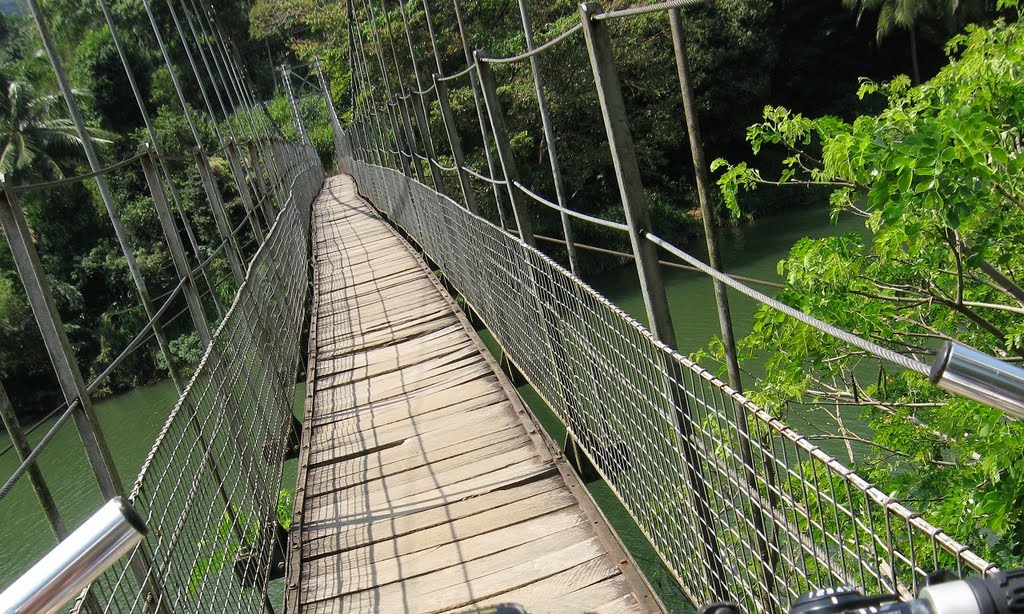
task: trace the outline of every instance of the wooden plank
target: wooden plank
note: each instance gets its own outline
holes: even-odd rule
[[[341,597],[342,612],[441,612],[453,610],[510,590],[522,585],[560,572],[601,555],[604,551],[596,538],[587,538],[583,528],[574,527],[552,536],[512,547],[497,553],[436,572]],[[309,612],[331,611],[308,607],[304,610]]]
[[[574,543],[586,534],[582,531],[576,531],[567,538],[566,533],[588,521],[578,509],[570,507],[530,519],[515,525],[494,530],[456,541],[452,539],[450,532],[416,532],[402,539],[380,543],[369,547],[307,561],[304,567],[302,579],[304,602],[323,600],[397,582],[409,583],[411,579],[438,571],[461,567],[473,561],[506,551],[530,545],[533,541],[545,541],[544,547],[548,547],[548,537],[556,535],[559,545],[569,538]],[[374,569],[372,575],[357,574],[340,577],[336,570],[357,569],[370,566]]]
[[[335,423],[351,432],[376,428],[390,423],[423,417],[432,412],[445,410],[454,411],[460,407],[471,409],[491,406],[508,400],[494,378],[485,378],[476,379],[446,388],[435,389],[411,398],[393,398],[356,406],[345,405],[330,391],[320,397],[322,411],[312,422],[313,427]],[[355,424],[339,424],[348,422]]]
[[[340,485],[335,489],[308,497],[309,506],[315,513],[319,511],[318,506],[337,508],[339,504],[349,508],[356,505],[362,505],[369,509],[398,509],[434,500],[468,496],[473,489],[480,487],[503,487],[545,472],[549,469],[537,461],[536,454],[531,449],[507,453],[495,458],[495,463],[473,463],[465,467],[457,467],[432,474],[428,471],[420,472],[416,480],[410,476],[382,482],[370,482],[364,485]]]
[[[314,209],[315,336],[311,336],[311,381],[299,481],[301,511],[293,522],[289,574],[296,588],[288,591],[288,611],[333,612],[445,611],[496,598],[519,597],[544,609],[634,611],[639,603],[594,526],[601,521],[570,492],[558,458],[553,458],[537,437],[537,430],[507,383],[430,271],[358,196],[349,176],[330,182]]]
[[[343,260],[344,267],[332,267],[321,275],[319,282],[325,287],[340,286],[355,286],[366,283],[374,283],[382,281],[394,276],[401,276],[405,277],[415,273],[415,277],[422,278],[422,270],[414,258],[408,256],[395,258],[385,261],[367,254],[367,259],[362,263],[355,262],[350,257]],[[396,249],[398,244],[394,241]]]
[[[331,395],[332,403],[344,406],[358,406],[390,400],[413,394],[427,394],[459,384],[480,380],[487,382],[494,373],[487,366],[467,360],[464,364],[456,364],[454,369],[446,365],[446,368],[424,373],[404,373],[393,376],[389,375],[371,380],[372,384],[339,382],[332,386],[327,382],[317,383],[322,391]]]
[[[451,315],[447,305],[439,305],[435,300],[423,304],[407,303],[399,307],[388,307],[377,309],[366,308],[363,312],[349,312],[343,317],[325,320],[325,324],[330,327],[331,336],[322,342],[346,341],[363,336],[368,332],[441,319]],[[452,332],[456,330],[453,325],[444,332]]]
[[[307,487],[310,492],[318,494],[327,491],[320,486],[327,483],[338,484],[362,483],[383,478],[427,466],[441,468],[450,463],[466,463],[498,454],[513,448],[529,447],[529,438],[525,433],[517,432],[498,426],[479,425],[479,430],[473,433],[443,431],[403,441],[400,445],[383,449],[349,460],[310,468]]]
[[[348,317],[352,314],[360,315],[382,309],[399,310],[411,306],[433,305],[437,303],[436,290],[429,279],[421,278],[402,285],[377,289],[376,294],[368,293],[359,296],[344,292],[340,289],[324,296],[323,304],[330,317]]]
[[[552,586],[554,592],[517,595],[518,591],[493,597],[477,604],[481,606],[503,603],[515,603],[522,606],[531,614],[595,614],[599,612],[607,613],[628,614],[644,612],[631,592],[622,575],[617,576],[570,592]],[[544,583],[546,579],[536,584]]]
[[[367,348],[372,348],[395,343],[418,336],[450,327],[457,323],[457,319],[453,317],[447,317],[415,322],[383,330],[369,331],[362,336],[362,345]],[[332,342],[326,342],[320,347],[325,356],[329,357],[336,353],[351,353],[355,348],[354,343],[351,336],[344,336],[339,340]]]
[[[308,498],[304,518],[311,522],[320,522],[331,519],[341,519],[360,516],[369,513],[379,514],[388,513],[408,513],[477,496],[505,488],[518,483],[546,477],[552,473],[552,468],[538,463],[526,461],[454,484],[447,484],[424,491],[414,486],[407,488],[412,493],[408,494],[399,489],[394,492],[379,492],[369,498],[348,492],[343,496],[333,493]]]
[[[399,286],[411,281],[422,281],[423,271],[413,266],[415,261],[410,260],[397,267],[379,267],[382,271],[374,269],[361,274],[353,274],[343,277],[337,277],[333,280],[323,280],[321,286],[325,292],[340,291],[349,296],[372,296],[381,289]]]
[[[618,598],[613,600],[598,607],[593,610],[594,614],[641,614],[647,611],[638,601],[635,595],[628,593]]]
[[[567,508],[572,508],[575,500],[563,490],[554,489],[529,497],[508,501],[503,495],[510,491],[501,491],[448,506],[415,514],[400,516],[385,524],[379,522],[360,525],[348,525],[343,533],[348,539],[341,541],[336,538],[337,533],[326,534],[323,538],[309,540],[304,547],[303,557],[309,564],[314,559],[349,551],[364,550],[379,544],[384,550],[396,547],[405,551],[414,544],[423,549],[456,542],[508,527],[516,527],[528,520]],[[490,507],[482,507],[478,499],[486,500]],[[379,524],[379,532],[374,530],[374,524]],[[395,546],[383,542],[396,542]]]
[[[551,602],[553,596],[567,595],[614,578],[622,578],[621,571],[608,556],[601,556],[585,562],[564,571],[503,594],[493,596],[479,603],[479,605],[504,603],[531,604],[529,611],[533,614],[534,609],[542,610],[545,606],[537,605]],[[559,608],[566,604],[558,604]],[[606,603],[601,600],[599,604]]]
[[[353,383],[390,374],[399,371],[405,372],[414,369],[428,369],[432,367],[449,365],[467,358],[476,357],[477,353],[476,348],[464,337],[450,336],[431,343],[418,339],[414,342],[406,341],[378,348],[355,356],[321,360],[322,371],[318,375],[329,383],[336,381],[346,381]]]
[[[423,273],[411,272],[407,274],[379,280],[371,279],[361,283],[324,283],[324,294],[330,302],[336,299],[335,295],[341,295],[349,298],[359,304],[368,300],[373,300],[377,293],[389,291],[394,292],[401,290],[408,292],[421,292],[434,289],[427,285],[432,281],[423,278]]]
[[[521,484],[511,489],[500,489],[473,497],[405,513],[375,515],[371,513],[342,519],[333,519],[319,523],[305,522],[303,528],[304,544],[308,545],[309,551],[305,554],[308,558],[395,538],[412,532],[426,529],[456,521],[462,518],[483,514],[516,516],[518,505],[545,511],[549,501],[572,500],[571,494],[565,491],[563,483],[556,477],[549,477]]]
[[[453,485],[537,458],[536,452],[530,448],[519,446],[472,461],[464,461],[460,459],[448,459],[396,474],[383,476],[376,479],[360,479],[356,482],[346,483],[339,480],[330,482],[323,481],[318,484],[307,484],[307,491],[312,486],[318,486],[310,494],[314,496],[330,493],[342,496],[348,491],[354,497],[373,497],[379,494],[394,498],[398,492],[404,497],[432,490],[440,486]],[[329,473],[332,466],[323,468]]]
[[[475,410],[470,417],[456,405],[456,409],[440,410],[421,417],[413,415],[409,420],[399,421],[374,429],[361,429],[354,432],[342,424],[327,425],[314,428],[309,439],[311,451],[310,465],[319,465],[357,454],[361,450],[370,451],[399,444],[406,440],[440,430],[457,429],[469,420],[481,421],[492,420],[497,422],[504,428],[519,428],[518,432],[522,432],[518,419],[507,402],[501,402]]]

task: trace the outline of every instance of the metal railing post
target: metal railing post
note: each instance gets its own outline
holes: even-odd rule
[[[127,78],[147,132],[156,154],[161,154],[156,132],[144,97],[121,41],[109,3],[104,0],[98,2]],[[202,260],[199,256],[200,250],[192,225],[181,205],[177,190],[171,178],[171,174],[165,162],[161,162],[161,168],[171,190],[171,197],[182,223],[197,260]],[[214,303],[218,313],[222,310],[219,302],[214,295]],[[203,271],[203,276],[209,286],[213,286]]]
[[[246,141],[246,147],[250,160],[250,164],[258,189],[263,195],[259,202],[269,228],[273,226],[275,218],[272,205],[273,193],[268,187],[261,168],[260,149],[253,140]],[[262,161],[263,165],[270,171],[269,165]]]
[[[361,161],[365,160],[366,157],[365,148],[363,144],[365,139],[362,126],[363,122],[362,118],[357,117],[352,120],[350,127],[350,134],[352,135],[353,149],[353,157]]]
[[[419,99],[419,104],[412,104],[413,110],[422,140],[424,144],[425,153],[431,173],[432,181],[436,191],[441,194],[446,194],[441,169],[437,162],[436,153],[433,145],[432,138],[428,123],[428,119],[425,113],[426,106],[423,95],[417,92],[415,93],[410,93],[410,104],[413,96]]]
[[[715,215],[711,200],[712,189],[706,161],[694,94],[689,77],[689,67],[680,10],[676,8],[669,10],[669,15],[677,72],[689,141],[710,266],[719,272],[724,269],[715,231]],[[731,315],[726,287],[721,281],[713,280],[713,284],[721,331],[726,354],[726,361],[731,386],[739,392],[742,388]]]
[[[265,150],[264,158],[267,171],[273,185],[272,190],[276,199],[276,205],[275,209],[279,212],[283,208],[287,198],[287,192],[284,185],[284,174],[283,167],[284,161],[279,151],[277,135],[268,135],[265,139],[264,152]]]
[[[79,401],[74,416],[91,467],[100,485],[101,494],[108,498],[123,495],[122,486],[105,441],[99,429],[90,397],[51,291],[49,281],[43,269],[24,213],[12,194],[5,190],[0,195],[0,219],[20,277],[62,390],[69,406]]]
[[[650,227],[650,220],[643,199],[643,189],[610,38],[606,24],[592,18],[603,11],[597,3],[583,3],[579,10],[608,140],[624,209],[646,309],[652,331],[657,339],[668,346],[675,347],[676,340],[655,246],[643,237]],[[699,457],[694,446],[694,435],[686,399],[672,382],[666,363],[665,368],[665,386],[674,407],[674,419],[679,430],[681,451],[694,504],[697,522],[704,553],[708,585],[715,596],[724,600],[729,594],[707,490]]]
[[[210,326],[186,258],[183,245],[167,201],[166,193],[160,180],[152,154],[148,145],[142,144],[139,152],[144,154],[141,160],[144,175],[151,194],[160,224],[176,275],[182,282],[182,291],[197,333],[204,348],[209,346],[212,336]]]
[[[480,132],[484,154],[490,176],[495,178],[495,160],[486,133],[486,123],[479,85],[475,71],[469,70],[469,79],[474,102],[474,108]],[[456,21],[460,36],[460,40],[466,63],[473,64],[473,58],[463,22],[459,0],[452,0]],[[491,183],[490,188],[494,194],[496,206],[500,218],[499,223],[504,229],[506,222],[504,213],[500,187]]]
[[[420,70],[415,55],[408,18],[403,3],[398,3],[410,56],[410,60],[412,67],[417,90],[415,93],[410,93],[410,104],[412,96],[416,96],[419,104],[413,104],[413,111],[419,130],[435,188],[438,193],[445,194],[444,184],[440,168],[437,163],[436,154],[433,144],[433,139],[428,120],[428,112]]]
[[[658,262],[657,247],[644,239],[644,234],[652,227],[645,204],[640,174],[617,70],[615,66],[610,38],[605,24],[591,20],[591,16],[603,12],[599,4],[586,2],[580,8],[584,32],[621,199],[624,208],[645,306],[651,329],[659,340],[675,347],[675,334]]]
[[[166,197],[155,168],[151,155],[142,157],[144,173],[153,197],[158,216],[176,272],[183,281],[183,289],[192,319],[204,348],[210,348],[213,338],[212,331],[202,306],[201,301],[184,258],[183,249],[167,204]],[[246,437],[242,414],[229,394],[222,406],[232,427],[233,442],[239,457],[248,468],[257,467],[255,461],[246,452],[247,448],[240,439]],[[241,532],[241,525],[235,518],[235,512],[231,509],[230,497],[224,488],[221,472],[213,461],[207,456],[205,461],[218,488],[221,497],[227,505],[227,512],[234,531]],[[259,483],[254,481],[250,473],[246,471],[246,478],[255,501],[259,501],[266,495],[265,491]],[[200,443],[208,450],[209,446],[198,425],[194,423]],[[226,379],[229,375],[221,373],[223,366],[215,360],[213,370]],[[230,353],[231,348],[227,345],[221,351]],[[195,414],[195,409],[189,406],[187,410]],[[148,154],[148,148],[143,144],[143,150]],[[242,534],[238,533],[239,539],[245,539]]]
[[[526,202],[517,198],[514,182],[518,180],[518,172],[509,140],[504,120],[504,114],[497,96],[497,92],[491,68],[486,61],[486,55],[483,50],[473,52],[484,100],[488,113],[497,151],[505,180],[508,196],[511,203],[521,239],[531,246],[536,246]]]
[[[414,170],[419,183],[426,184],[425,176],[418,155],[418,150],[414,130],[413,132],[409,111],[407,104],[407,100],[400,95],[395,96],[395,104],[399,110],[400,118],[410,149],[411,158],[410,163]]]
[[[200,340],[204,348],[209,348],[212,341],[211,329],[185,256],[182,242],[173,218],[151,153],[147,145],[143,144],[140,149],[144,174],[153,199],[157,214],[176,274],[182,282],[182,289],[190,315]],[[221,472],[210,455],[204,455],[205,462],[211,473],[221,499],[225,502],[226,512],[231,522],[232,529],[242,544],[245,539],[225,488]],[[196,436],[204,450],[209,450],[209,445],[198,420],[190,420],[191,427],[196,431]],[[188,411],[195,415],[195,408],[187,404]]]
[[[214,218],[224,247],[224,251],[236,282],[240,286],[244,279],[244,272],[234,234],[225,210],[219,189],[213,176],[206,153],[197,146],[193,152],[204,188],[214,214]]]
[[[182,390],[182,380],[175,368],[169,342],[159,323],[154,317],[156,312],[142,272],[138,265],[135,254],[122,223],[105,175],[99,173],[95,178],[97,188],[139,297],[146,316],[152,321],[151,328],[169,368],[170,375],[178,390]],[[60,60],[36,0],[31,0],[28,4],[41,38],[59,87],[68,109],[70,117],[81,143],[91,171],[98,173],[102,167],[64,67]]]
[[[539,112],[542,124],[548,157],[558,204],[564,208],[568,208],[568,201],[555,146],[555,137],[542,81],[538,54],[534,54],[529,58]],[[563,211],[559,212],[571,271],[578,276],[579,272],[577,254],[569,215]],[[518,0],[518,4],[527,50],[531,52],[534,48],[533,33],[525,0]]]
[[[465,160],[464,153],[451,107],[448,90],[440,74],[436,73],[433,76],[433,81],[448,139],[453,156],[466,208],[474,214],[478,214],[478,208],[469,175],[465,170]]]

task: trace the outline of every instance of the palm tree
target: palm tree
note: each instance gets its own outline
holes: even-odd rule
[[[876,38],[879,43],[895,29],[905,29],[909,33],[913,83],[917,84],[921,82],[916,35],[918,21],[923,18],[951,18],[959,6],[959,0],[842,0],[843,6],[857,13],[858,24],[865,13],[878,11],[878,18],[876,30]]]
[[[26,183],[34,179],[62,178],[68,165],[81,161],[84,157],[83,144],[70,120],[60,115],[63,103],[58,95],[37,95],[26,81],[12,77],[9,71],[10,66],[0,58],[0,183]],[[99,130],[95,130],[92,137],[96,143],[109,143]]]

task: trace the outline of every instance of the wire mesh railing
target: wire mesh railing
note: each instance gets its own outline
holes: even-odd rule
[[[305,157],[294,167],[288,202],[249,266],[246,277],[185,392],[170,415],[131,490],[130,499],[151,529],[145,541],[124,561],[95,582],[91,593],[107,612],[168,611],[256,611],[265,607],[272,561],[283,561],[283,543],[277,513],[280,480],[285,454],[291,446],[292,414],[308,288],[308,251],[310,207],[321,186],[324,174],[314,151],[302,147]],[[145,569],[144,579],[130,572],[133,567]]]
[[[894,367],[927,376],[932,350],[904,339],[852,334],[753,289],[747,284],[780,285],[726,275],[716,237],[714,202],[687,53],[685,9],[703,3],[699,0],[674,0],[606,10],[592,1],[579,5],[577,14],[548,16],[545,41],[534,45],[528,2],[518,1],[518,15],[467,25],[457,0],[453,0],[454,22],[436,29],[429,0],[392,9],[364,0],[348,5],[352,119],[339,151],[364,194],[402,225],[474,308],[620,498],[693,601],[738,600],[752,609],[781,612],[799,591],[846,583],[871,591],[911,597],[928,572],[941,568],[988,573],[995,567],[861,477],[744,396],[740,362],[729,303],[731,289],[789,322],[798,321],[832,342],[855,350],[881,377]],[[728,375],[725,383],[671,349],[678,346],[659,257],[672,255],[669,264],[697,271],[714,286],[715,309],[721,334],[713,343]],[[663,181],[666,168],[651,154],[676,116],[689,141],[695,191],[707,247],[706,262],[670,243],[673,220],[654,220],[653,205],[663,205],[664,189],[646,190],[643,181]],[[634,260],[650,333],[579,281],[577,247]],[[668,101],[675,86],[651,79],[656,61],[674,65],[680,99]],[[457,32],[465,60],[442,57],[452,44],[437,37],[446,32]],[[671,106],[670,116],[653,122],[646,115],[665,111],[646,103],[655,92]],[[645,146],[635,146],[630,124],[660,131]],[[537,240],[552,244],[572,276],[534,247]],[[833,396],[865,409],[854,375],[850,394],[838,389]],[[892,472],[911,472],[919,465],[892,463],[891,458],[863,468],[891,467]],[[496,57],[472,45],[473,38],[499,46],[509,57]],[[935,386],[979,401],[978,391],[939,383]],[[435,63],[432,88],[423,86],[422,65]],[[615,46],[642,45],[645,53],[621,54]],[[559,217],[561,237],[535,235],[533,225],[553,235]],[[849,433],[837,408],[834,422],[841,435]],[[616,241],[617,250],[581,242]],[[559,101],[548,108],[546,93]]]
[[[78,175],[29,184],[20,167],[0,185],[0,222],[65,401],[27,431],[20,423],[25,409],[13,406],[0,386],[0,413],[12,442],[0,455],[12,452],[0,491],[0,510],[19,516],[27,509],[26,481],[32,485],[52,535],[61,540],[96,490],[107,499],[128,493],[152,526],[149,538],[116,570],[101,577],[77,603],[88,611],[150,611],[247,610],[249,604],[266,605],[272,547],[279,531],[275,518],[284,450],[292,447],[291,411],[305,310],[310,206],[322,183],[323,168],[315,150],[288,142],[251,85],[237,49],[221,30],[219,8],[187,0],[168,1],[165,13],[143,0],[144,24],[120,24],[106,0],[97,3],[123,69],[145,130],[139,152],[113,164],[101,158],[49,29],[51,8],[30,0],[25,5],[45,51],[89,167]],[[36,210],[56,204],[103,204],[110,226],[96,221],[94,232],[104,235],[112,230],[119,246],[109,261],[130,271],[130,289],[118,275],[105,281],[113,300],[128,306],[104,313],[118,324],[97,355],[72,346],[43,258],[54,261],[50,236],[37,243],[38,231],[29,221]],[[135,483],[124,472],[135,472],[142,459],[125,449],[112,450],[94,407],[93,396],[102,386],[118,391],[138,372],[148,380],[168,375],[180,397]],[[129,28],[137,44],[149,44],[159,51],[177,102],[153,113],[120,38]],[[40,460],[57,458],[75,480],[91,474],[74,496],[58,492],[44,474]],[[2,574],[27,567],[47,538],[30,531],[19,540],[29,544]],[[69,266],[87,255],[74,253],[72,245],[60,258]],[[178,135],[166,129],[171,115],[188,131]],[[83,446],[70,450],[70,425],[74,424]],[[188,379],[194,351],[204,356],[194,375]],[[87,465],[77,466],[70,458],[84,450]],[[33,446],[26,437],[35,430],[45,431]],[[155,213],[160,227],[141,228]],[[183,51],[187,70],[174,65]],[[136,137],[124,135],[120,146]]]
[[[989,572],[991,565],[895,499],[878,490],[808,440],[684,356],[656,340],[645,328],[541,252],[399,171],[351,159],[342,166],[355,176],[361,192],[409,233],[450,280],[563,423],[629,512],[694,604],[724,599],[738,601],[750,610],[784,611],[792,598],[808,590],[848,583],[869,592],[910,596],[935,568]]]
[[[198,161],[155,156],[149,149],[102,172],[141,168],[163,229],[177,284],[156,298],[144,325],[111,362],[89,381],[83,381],[73,358],[68,359],[62,321],[49,296],[47,279],[28,240],[29,232],[19,200],[28,194],[58,189],[94,179],[97,173],[69,178],[56,185],[7,186],[0,194],[0,215],[37,320],[63,385],[78,386],[64,391],[70,401],[51,414],[56,418],[34,446],[24,445],[24,432],[5,395],[4,423],[20,462],[0,487],[0,504],[19,510],[20,501],[6,499],[18,483],[30,479],[54,533],[62,538],[66,529],[62,512],[38,467],[39,460],[70,422],[76,423],[102,494],[122,492],[120,480],[108,460],[111,453],[92,410],[91,395],[134,354],[168,330],[181,330],[174,320],[190,316],[206,353],[186,389],[173,355],[165,355],[174,383],[186,392],[174,409],[132,490],[132,500],[147,513],[158,545],[143,543],[117,573],[100,578],[78,603],[91,611],[194,611],[189,595],[200,594],[209,603],[213,594],[253,595],[261,605],[266,598],[270,543],[263,538],[261,519],[276,509],[283,458],[291,431],[291,415],[306,303],[310,206],[322,184],[323,170],[316,151],[273,138],[257,146],[266,149],[273,171],[250,159],[252,172],[265,173],[267,216],[274,224],[262,242],[248,230],[267,218],[253,209],[232,220],[228,238],[192,257],[206,257],[196,265],[189,264],[168,198],[169,186],[157,172],[157,164]],[[235,298],[214,334],[207,315],[215,295],[229,292]],[[224,261],[229,251],[251,263],[235,294],[235,276]],[[236,583],[209,590],[211,582],[223,580],[223,569],[237,569]],[[196,280],[206,274],[211,281],[205,291]],[[233,535],[236,542],[218,543],[221,533]],[[220,510],[196,507],[210,502],[213,496]]]

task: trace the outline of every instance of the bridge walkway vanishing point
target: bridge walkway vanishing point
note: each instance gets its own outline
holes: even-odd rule
[[[662,608],[585,492],[560,455],[549,450],[536,424],[461,312],[406,242],[358,195],[352,177],[345,175],[329,179],[313,210],[314,296],[308,385],[295,512],[290,541],[288,610],[294,612],[436,612],[509,601],[522,604],[531,612],[654,612]]]

